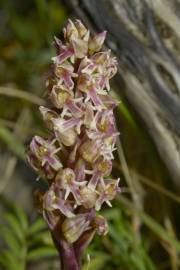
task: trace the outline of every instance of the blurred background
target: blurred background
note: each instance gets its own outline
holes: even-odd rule
[[[6,0],[1,0],[0,7],[0,151],[0,212],[1,216],[0,223],[0,269],[7,270],[59,269],[59,265],[56,252],[45,224],[35,208],[33,201],[33,192],[39,184],[36,180],[37,176],[26,163],[25,155],[27,146],[33,135],[38,134],[43,134],[43,124],[39,115],[38,106],[48,101],[45,85],[45,81],[50,69],[50,59],[56,53],[51,43],[55,35],[59,37],[67,18],[72,16],[65,4],[57,0],[46,1],[42,0],[18,0],[14,1]],[[101,213],[108,218],[109,226],[109,234],[105,237],[101,238],[97,236],[84,256],[82,270],[99,270],[103,269],[112,270],[157,270],[169,269],[176,270],[180,269],[180,261],[179,254],[180,250],[179,231],[180,226],[179,209],[180,200],[178,188],[174,184],[165,165],[159,156],[158,152],[143,123],[122,93],[123,85],[114,83],[112,92],[121,102],[116,110],[117,125],[121,134],[114,163],[113,175],[121,178],[122,192],[115,201],[112,209],[104,208]],[[90,257],[90,263],[87,259],[88,253]]]

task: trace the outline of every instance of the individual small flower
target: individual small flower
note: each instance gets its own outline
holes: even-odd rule
[[[56,155],[56,153],[60,151],[60,147],[58,148],[56,148],[54,144],[54,139],[53,141],[45,140],[39,136],[35,136],[32,141],[30,145],[30,150],[31,152],[38,161],[40,162],[41,166],[43,166],[47,163],[55,170],[57,171],[58,170],[62,167],[62,165],[60,161]]]
[[[72,64],[71,64],[67,61],[64,62],[60,64],[57,63],[55,66],[55,74],[59,79],[59,83],[64,83],[64,85],[70,89],[73,89],[74,85],[73,79],[71,78],[76,77],[78,76],[76,75],[78,74],[74,73],[74,68]]]
[[[107,180],[102,180],[99,184],[97,190],[99,194],[99,197],[96,202],[96,206],[95,207],[96,211],[98,211],[100,210],[103,203],[106,202],[111,208],[112,206],[110,202],[110,201],[114,199],[116,195],[120,190],[118,184],[119,186],[119,180],[109,180],[105,179]]]
[[[97,92],[97,87],[98,87],[95,83],[90,75],[84,73],[80,75],[77,82],[77,90],[78,90],[85,93],[86,97],[86,102],[90,100],[91,100],[93,104],[96,109],[101,110],[103,108],[105,108],[104,105]]]
[[[92,177],[91,178],[88,183],[88,187],[92,190],[96,190],[95,189],[98,183],[103,176],[105,176],[109,175],[112,169],[112,162],[109,160],[105,160],[101,158],[96,164],[95,168],[94,168]]]
[[[56,185],[56,184],[53,183],[48,191],[44,194],[43,203],[43,209],[49,212],[51,212],[55,210],[59,210],[61,213],[67,217],[74,217],[75,215],[71,206],[65,199],[63,199],[62,191],[60,191]]]
[[[100,112],[97,112],[94,118],[95,126],[94,128],[87,130],[87,134],[90,139],[102,139],[110,137],[119,135],[119,134],[116,130],[114,115],[112,110],[107,110],[107,109]]]
[[[86,181],[80,182],[81,181],[76,181],[76,177],[74,172],[72,169],[68,168],[67,168],[58,172],[58,173],[55,180],[58,184],[61,189],[65,190],[64,200],[65,198],[65,201],[68,197],[70,193],[72,193],[76,202],[77,205],[80,205],[81,203],[81,198],[79,186],[83,186],[87,183]]]

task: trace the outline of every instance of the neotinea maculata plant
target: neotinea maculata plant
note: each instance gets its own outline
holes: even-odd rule
[[[61,262],[61,266],[63,270],[76,270],[80,269],[80,258],[84,250],[88,245],[96,232],[100,235],[105,235],[108,231],[108,227],[106,219],[98,213],[104,203],[111,207],[111,201],[116,195],[119,190],[119,179],[111,179],[110,175],[112,168],[113,151],[115,150],[116,139],[119,134],[116,129],[115,121],[113,111],[117,104],[108,93],[110,89],[109,80],[117,73],[117,62],[115,58],[111,56],[110,51],[100,51],[104,42],[106,35],[106,31],[91,37],[88,28],[87,30],[80,20],[76,20],[74,24],[70,19],[63,31],[64,35],[64,42],[55,37],[54,44],[57,50],[57,56],[52,58],[53,64],[53,74],[47,81],[47,87],[49,91],[49,97],[52,103],[51,108],[40,106],[40,110],[43,119],[49,130],[51,135],[46,139],[36,135],[31,141],[28,153],[28,160],[33,169],[46,179],[48,184],[48,189],[46,192],[38,191],[35,193],[39,208],[42,212],[51,232],[55,245],[59,253]]]

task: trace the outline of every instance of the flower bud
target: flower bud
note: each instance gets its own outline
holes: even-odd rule
[[[39,108],[40,112],[42,115],[44,121],[46,125],[49,129],[53,129],[53,119],[57,118],[58,116],[59,115],[55,112],[43,106],[40,106]]]
[[[91,39],[90,38],[89,45],[89,50],[90,54],[95,53],[93,52],[98,52],[102,47],[103,44],[106,37],[107,31],[105,31],[96,35]]]
[[[67,121],[63,119],[54,119],[53,123],[54,125],[54,129],[56,137],[59,141],[59,142],[64,144],[66,146],[70,146],[74,145],[77,137],[77,133],[75,130],[74,126],[78,124],[79,120],[73,119],[69,121],[67,119]]]
[[[75,132],[74,128],[72,128],[68,130],[68,133],[67,131],[61,132],[59,132],[59,131],[55,129],[55,133],[57,136],[57,137],[61,143],[62,142],[65,146],[70,146],[74,145],[75,142],[77,137],[77,133]]]
[[[103,236],[107,234],[108,232],[108,226],[107,221],[103,216],[99,215],[96,217],[95,216],[95,221],[94,221],[96,229],[97,229],[97,233],[100,235],[104,235]]]
[[[81,201],[83,205],[86,209],[90,209],[94,207],[95,204],[97,199],[97,195],[96,192],[89,188],[90,187],[85,186],[80,189],[80,193],[82,198]]]
[[[76,20],[75,23],[76,28],[78,31],[79,36],[82,38],[85,36],[88,30],[87,29],[82,23],[80,20]]]
[[[69,19],[66,28],[63,29],[64,34],[64,38],[70,40],[74,38],[77,38],[78,36],[78,31],[74,23]]]
[[[84,232],[88,229],[89,229],[90,221],[88,214],[79,214],[74,217],[65,219],[65,220],[62,225],[62,231],[64,236],[69,243],[73,243],[77,240],[79,239],[79,238],[82,234]]]
[[[50,94],[50,97],[52,101],[56,108],[60,109],[63,108],[63,107],[66,102],[72,95],[71,93],[70,95],[70,91],[69,91],[64,87],[54,86]]]
[[[83,159],[87,161],[87,162],[94,163],[97,159],[99,157],[99,153],[100,147],[101,147],[100,142],[96,141],[95,143],[93,140],[88,140],[82,144],[79,151]]]

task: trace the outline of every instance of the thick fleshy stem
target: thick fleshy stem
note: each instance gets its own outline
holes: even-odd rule
[[[52,233],[52,237],[57,250],[59,254],[61,268],[59,269],[64,270],[80,270],[80,258],[77,258],[72,244],[69,244],[63,237],[59,237],[56,232],[53,231]]]
[[[74,244],[69,244],[62,235],[59,234],[60,230],[60,226],[56,226],[54,230],[51,232],[52,238],[59,255],[60,260],[61,270],[80,270],[81,268],[81,257],[84,251],[89,244],[93,238],[95,233],[96,233],[96,230],[94,229],[89,230],[83,234],[79,240]]]

